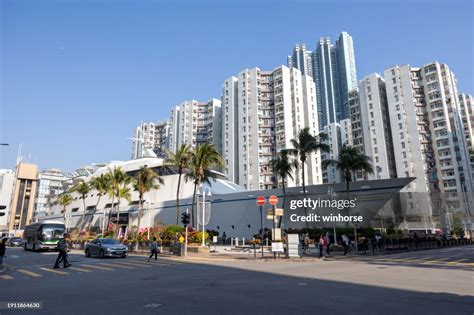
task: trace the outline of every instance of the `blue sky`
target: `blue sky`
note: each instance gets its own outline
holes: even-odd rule
[[[58,167],[69,171],[88,163],[130,158],[131,144],[127,139],[140,121],[156,121],[168,118],[170,107],[188,99],[205,100],[214,97],[219,98],[223,80],[245,68],[257,66],[268,71],[284,63],[295,43],[305,42],[312,50],[320,36],[336,38],[341,31],[348,31],[354,38],[358,78],[396,64],[422,65],[433,60],[447,63],[457,76],[459,90],[473,94],[473,6],[471,1],[202,1],[41,1],[2,0],[1,4],[1,86],[0,142],[10,142],[10,147],[0,147],[0,168],[14,168],[19,143],[23,142],[23,153],[42,168]]]

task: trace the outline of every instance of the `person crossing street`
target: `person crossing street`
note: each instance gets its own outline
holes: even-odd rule
[[[71,266],[72,265],[68,262],[67,255],[67,250],[68,252],[66,240],[68,238],[68,234],[64,234],[64,237],[60,239],[57,246],[59,251],[56,261],[53,268],[60,268],[59,266],[62,261],[63,265],[63,268],[67,268]]]

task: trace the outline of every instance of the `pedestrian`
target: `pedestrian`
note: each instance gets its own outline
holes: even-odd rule
[[[7,238],[3,238],[1,243],[0,244],[0,267],[3,267],[3,260],[5,256],[6,258],[6,246]]]
[[[350,242],[348,237],[344,234],[342,236],[342,245],[344,249],[344,255],[347,255],[348,251],[349,243]]]
[[[153,240],[150,247],[151,251],[151,255],[149,256],[148,261],[149,262],[153,255],[155,256],[155,260],[157,260],[158,248],[158,244],[156,240],[156,237],[153,237]]]
[[[222,237],[222,245],[225,245],[226,243],[227,235],[226,237],[226,233],[224,230]]]
[[[309,247],[310,239],[308,233],[306,233],[304,237],[304,246],[305,250],[304,252],[305,254],[309,254]]]
[[[68,238],[68,234],[64,234],[63,238],[60,239],[58,243],[57,247],[59,251],[55,264],[53,268],[59,268],[60,263],[62,262],[63,264],[63,268],[66,268],[71,266],[72,265],[68,262],[67,253],[68,250],[66,240]]]
[[[327,256],[330,256],[330,241],[329,232],[326,232],[326,235],[324,237],[324,244],[326,247],[326,252]]]
[[[321,234],[318,242],[319,252],[319,258],[322,258],[323,257],[324,243],[324,239],[322,235]]]

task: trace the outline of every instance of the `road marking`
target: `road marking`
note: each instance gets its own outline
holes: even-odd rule
[[[145,262],[139,263],[141,262],[118,262],[118,264],[122,264],[138,267],[143,267],[150,268],[152,267],[148,264],[150,263]]]
[[[115,269],[104,267],[102,267],[94,265],[81,265],[81,266],[89,268],[94,268],[104,270],[113,270]]]
[[[69,269],[70,269],[82,272],[93,272],[90,270],[84,269],[73,267],[69,267]]]
[[[41,267],[40,269],[39,267],[39,269],[53,273],[64,275],[68,275],[69,273],[67,272],[54,269]]]
[[[10,280],[14,279],[14,278],[8,275],[0,275],[0,278],[6,280]]]
[[[42,275],[37,273],[32,272],[27,270],[21,269],[16,269],[16,271],[17,271],[24,274],[28,275],[32,277],[42,277]]]
[[[117,267],[127,269],[134,269],[131,267],[125,266],[116,264],[100,263],[100,265],[103,265],[113,267]]]
[[[453,266],[457,264],[457,262],[455,261],[450,261],[452,262],[447,262],[447,265]]]

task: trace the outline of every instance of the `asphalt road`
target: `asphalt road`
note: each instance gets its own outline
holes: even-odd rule
[[[8,249],[5,263],[9,265],[8,271],[0,274],[0,302],[43,302],[42,310],[18,311],[0,310],[0,314],[240,314],[457,314],[474,314],[474,246],[378,256],[334,258],[325,260],[311,259],[299,261],[263,261],[220,259],[189,259],[160,257],[158,261],[146,262],[145,258],[136,256],[123,259],[110,259],[86,258],[78,252],[70,255],[71,269],[52,269],[56,253],[39,253],[25,252],[20,248]]]

